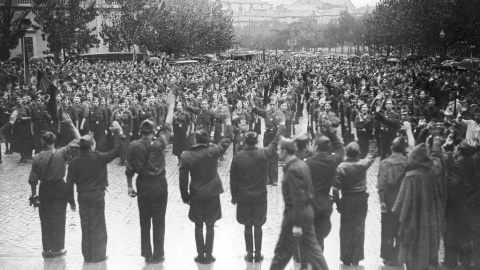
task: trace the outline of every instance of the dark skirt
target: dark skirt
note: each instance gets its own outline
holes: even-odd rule
[[[343,195],[341,201],[342,205],[340,235],[340,243],[341,253],[340,258],[342,262],[349,263],[355,263],[364,259],[364,249],[365,227],[365,221],[368,209],[368,193],[358,193],[356,194]]]
[[[190,204],[189,219],[196,224],[201,224],[205,223],[207,226],[212,225],[221,218],[222,213],[221,212],[221,206],[220,202],[219,195],[209,198],[202,201],[192,201]]]
[[[237,207],[237,221],[241,224],[248,226],[262,226],[265,224],[267,215],[267,199],[259,202],[251,203],[253,202],[238,202]]]
[[[33,137],[31,133],[31,128],[29,120],[19,121],[15,122],[13,128],[13,132],[11,142],[11,151],[18,153],[25,153],[32,150],[34,145]]]
[[[173,132],[174,134],[173,139],[173,143],[172,154],[178,157],[182,154],[182,152],[188,149],[189,143],[186,134],[188,128],[184,123],[180,128],[180,125],[176,124],[174,125],[173,126]]]

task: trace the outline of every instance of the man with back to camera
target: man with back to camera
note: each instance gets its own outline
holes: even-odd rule
[[[138,195],[132,186],[133,175],[138,174],[136,183],[139,196],[138,201],[141,231],[141,256],[145,257],[147,263],[157,264],[165,260],[164,253],[165,221],[168,193],[168,189],[166,177],[165,160],[166,148],[172,132],[173,112],[175,104],[175,94],[169,93],[167,98],[168,110],[163,129],[159,130],[159,134],[155,138],[155,123],[151,120],[145,120],[140,124],[141,139],[131,142],[127,154],[126,172],[128,189],[128,195],[133,198]],[[150,238],[150,229],[153,225],[153,253]]]
[[[217,144],[208,144],[210,135],[208,130],[204,129],[200,129],[195,132],[195,145],[188,150],[182,153],[180,162],[179,175],[180,190],[183,202],[190,205],[189,215],[189,219],[195,223],[195,234],[196,246],[198,255],[193,259],[200,264],[209,264],[215,262],[215,258],[212,254],[213,250],[214,236],[214,225],[217,220],[221,218],[221,208],[219,195],[224,192],[221,180],[218,174],[218,160],[227,150],[233,138],[233,131],[229,109],[226,105],[223,109],[226,124],[225,133],[225,137]],[[204,241],[203,224],[206,224],[206,233]],[[191,179],[189,184],[189,174]]]
[[[278,114],[279,124],[279,128],[275,137],[266,148],[259,149],[256,145],[258,142],[258,134],[254,131],[248,131],[245,135],[245,145],[232,160],[230,175],[230,184],[233,204],[237,204],[237,221],[245,226],[245,234],[246,251],[245,260],[248,262],[259,262],[263,260],[263,255],[261,254],[263,233],[262,227],[266,221],[267,207],[267,190],[266,186],[269,160],[275,153],[280,136],[283,136],[285,132],[285,117],[280,113]],[[255,256],[253,255],[254,247],[255,242]],[[254,227],[254,235],[252,232],[252,227]]]
[[[99,153],[96,148],[96,143],[92,135],[85,135],[80,138],[79,144],[80,150],[78,156],[72,159],[69,164],[67,180],[67,193],[74,202],[73,185],[77,184],[78,199],[82,233],[82,252],[85,262],[90,263],[95,263],[103,261],[107,259],[106,253],[107,245],[107,233],[105,219],[105,191],[108,186],[107,171],[107,164],[119,156],[125,151],[123,142],[119,143],[114,149],[106,153]],[[118,122],[114,122],[112,128],[114,133],[118,134],[120,140],[126,140],[122,130]]]

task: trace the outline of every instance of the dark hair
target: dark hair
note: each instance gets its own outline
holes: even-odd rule
[[[402,137],[396,137],[392,142],[391,146],[392,152],[399,153],[405,153],[407,147],[407,143],[405,139]]]
[[[208,132],[204,129],[200,129],[195,132],[195,139],[196,143],[203,144],[209,143],[208,142],[209,135]]]
[[[57,140],[56,135],[51,132],[47,131],[41,137],[41,138],[46,144],[51,145],[55,144]]]

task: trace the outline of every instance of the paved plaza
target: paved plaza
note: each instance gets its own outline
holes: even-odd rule
[[[266,259],[260,264],[246,263],[243,258],[245,251],[243,227],[236,220],[236,207],[230,203],[229,171],[232,155],[231,147],[219,169],[225,192],[221,197],[223,217],[215,224],[215,235],[214,255],[217,259],[216,263],[206,266],[198,265],[192,260],[196,254],[194,235],[194,224],[187,218],[188,206],[182,202],[179,190],[177,160],[171,153],[171,144],[166,158],[169,193],[166,221],[165,263],[156,265],[146,265],[140,254],[140,230],[137,200],[128,197],[126,179],[124,172],[125,167],[119,167],[116,160],[108,166],[109,181],[110,185],[106,194],[106,217],[108,236],[108,261],[96,264],[84,264],[81,252],[81,230],[78,212],[67,211],[66,247],[68,251],[66,255],[60,258],[44,260],[41,255],[42,247],[38,210],[28,206],[28,199],[31,187],[27,184],[31,163],[17,164],[19,158],[17,154],[4,156],[3,162],[0,166],[0,190],[1,194],[0,205],[0,269],[155,269],[178,270],[212,269],[219,270],[269,269],[280,228],[284,206],[280,186],[268,186],[268,199],[269,205],[267,222],[264,226],[263,252]],[[365,258],[357,267],[342,267],[339,258],[339,232],[340,216],[336,210],[332,216],[332,230],[325,242],[325,257],[331,269],[385,269],[379,256],[380,248],[380,209],[376,186],[376,173],[378,169],[378,159],[368,172],[369,207],[366,223]],[[306,120],[297,126],[297,131],[306,131]],[[294,269],[292,263],[285,269]],[[404,269],[390,267],[387,269]]]

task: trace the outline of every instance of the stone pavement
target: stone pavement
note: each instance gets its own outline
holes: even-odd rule
[[[230,147],[226,158],[218,169],[224,185],[225,193],[221,195],[223,218],[216,223],[214,253],[218,260],[212,265],[204,266],[194,263],[193,258],[196,254],[194,238],[194,225],[187,217],[188,205],[183,204],[179,193],[177,160],[171,153],[171,145],[166,159],[169,194],[166,220],[165,263],[157,265],[146,265],[140,254],[140,230],[138,214],[137,201],[128,197],[124,167],[117,166],[115,160],[108,168],[110,186],[106,195],[106,217],[108,236],[108,261],[96,264],[84,264],[81,252],[81,230],[78,212],[67,211],[66,248],[68,252],[65,257],[44,260],[41,255],[41,242],[40,223],[37,210],[27,205],[31,187],[27,184],[31,163],[17,164],[19,158],[17,154],[3,156],[3,162],[0,167],[0,269],[148,269],[187,270],[202,269],[231,270],[244,269],[268,269],[272,260],[274,247],[277,240],[282,219],[283,201],[280,185],[276,187],[268,186],[268,199],[269,205],[267,222],[264,227],[263,252],[266,259],[260,264],[248,264],[243,259],[245,251],[243,228],[236,220],[236,208],[230,203],[229,168],[232,156]],[[376,184],[377,160],[368,172],[369,207],[366,223],[365,260],[357,267],[342,267],[339,260],[339,232],[340,216],[335,210],[332,216],[332,230],[325,242],[326,249],[324,254],[331,269],[386,269],[379,258],[380,240],[380,212]],[[306,130],[305,119],[297,128],[297,132]],[[294,269],[291,262],[287,269]]]

